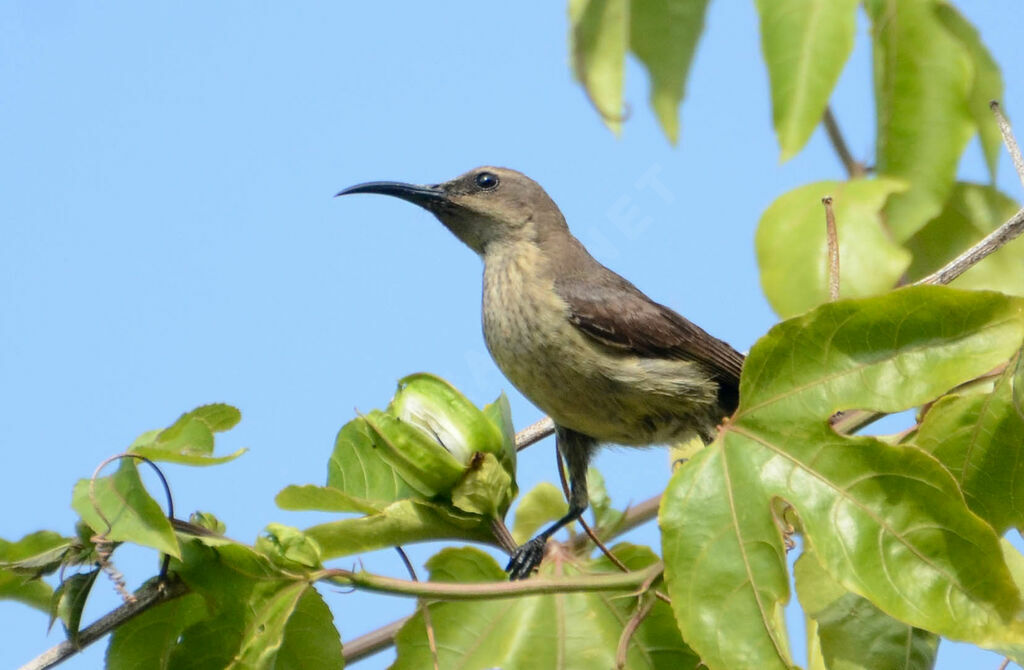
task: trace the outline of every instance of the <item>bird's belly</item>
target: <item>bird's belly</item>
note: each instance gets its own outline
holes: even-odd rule
[[[501,370],[523,394],[559,424],[605,442],[636,446],[672,442],[695,434],[711,435],[718,421],[715,387],[687,361],[643,358],[614,351],[590,339],[570,323],[566,304],[549,287],[526,281],[514,272],[485,281],[484,308],[484,333],[489,350]]]

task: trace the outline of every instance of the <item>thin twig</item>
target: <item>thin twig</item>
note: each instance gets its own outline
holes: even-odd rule
[[[648,615],[653,607],[655,601],[649,598],[642,601],[641,605],[627,623],[619,639],[616,655],[616,667],[620,670],[625,669],[629,644],[634,634],[639,626]]]
[[[606,539],[611,539],[656,518],[662,496],[659,494],[626,509],[623,517]],[[578,551],[588,541],[589,537],[581,535],[569,540],[568,545],[573,552]]]
[[[135,593],[135,602],[127,603],[105,615],[79,633],[77,645],[66,640],[48,650],[22,666],[20,670],[42,670],[53,667],[67,659],[107,634],[114,629],[155,606],[181,596],[189,592],[187,585],[179,580],[160,580],[144,587]]]
[[[840,283],[839,246],[833,204],[833,197],[826,196],[821,199],[825,209],[826,223],[828,259],[827,271],[830,301],[834,302],[839,299]]]
[[[547,437],[554,433],[554,422],[548,417],[544,417],[520,431],[516,434],[515,439],[516,450],[521,451],[526,448]]]
[[[1024,156],[1022,156],[1020,148],[1015,138],[1009,123],[1002,111],[998,101],[994,100],[990,102],[990,108],[994,115],[998,126],[1002,135],[1004,143],[1011,157],[1014,167],[1023,186],[1024,184]]]
[[[428,641],[428,645],[432,656],[434,670],[439,670],[439,662],[436,641],[429,608],[429,603],[422,601],[419,604],[419,610],[423,613],[423,617]],[[404,564],[411,578],[415,582],[419,582],[416,572],[404,549],[400,546],[394,546]]]
[[[1006,670],[1008,667],[1011,660],[1009,657],[1004,657],[1004,658],[1001,663],[997,670]]]
[[[665,567],[660,561],[642,570],[625,573],[607,573],[595,575],[581,575],[554,579],[538,577],[527,580],[510,582],[506,581],[471,583],[416,582],[377,575],[363,571],[355,571],[340,569],[326,569],[312,575],[315,580],[325,580],[344,586],[351,586],[364,590],[413,597],[424,597],[439,600],[475,600],[507,598],[541,594],[580,592],[603,592],[630,591],[651,578],[660,575]]]
[[[867,172],[865,165],[854,158],[843,136],[830,106],[825,109],[823,116],[823,123],[830,141],[844,167],[851,178],[857,178],[865,176]]]
[[[928,284],[947,285],[986,257],[1017,237],[1024,231],[1024,207],[1008,220],[976,244],[935,272],[917,281],[914,285],[924,285]]]

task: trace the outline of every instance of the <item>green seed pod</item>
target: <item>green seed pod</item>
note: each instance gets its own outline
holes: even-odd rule
[[[406,423],[417,427],[450,452],[455,459],[464,465],[468,464],[473,455],[478,452],[500,454],[505,449],[503,430],[448,382],[436,376],[425,373],[416,373],[400,380],[399,388],[388,409],[389,413]]]
[[[420,428],[388,413],[375,410],[363,417],[373,433],[375,447],[379,448],[382,458],[392,466],[408,484],[427,497],[449,492],[461,478],[466,469],[465,465],[456,460],[449,451]]]

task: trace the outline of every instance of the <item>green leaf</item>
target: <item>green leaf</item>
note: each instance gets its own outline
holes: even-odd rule
[[[615,656],[622,629],[635,610],[637,599],[633,594],[599,594],[573,593],[507,599],[433,603],[429,605],[440,667],[483,668],[498,667],[508,670],[543,668],[559,668],[565,670],[615,667]],[[626,668],[696,668],[699,660],[682,642],[667,607],[659,602],[632,637]],[[444,549],[427,562],[432,581],[467,583],[506,580],[506,576],[494,559],[475,548]],[[403,627],[396,637],[398,657],[392,668],[396,670],[430,668],[433,664],[422,613],[418,611]],[[570,562],[557,566],[548,561],[541,569],[542,574],[551,575],[556,569],[566,574],[580,574],[580,567]],[[638,562],[657,559],[647,550],[648,556],[634,555]],[[628,555],[637,554],[626,548],[616,547],[616,551]]]
[[[149,609],[115,628],[106,653],[106,670],[136,670],[143,667],[149,670],[168,670],[171,666],[170,662],[172,651],[178,643],[179,637],[185,629],[207,618],[208,612],[202,597],[195,593],[190,593]]]
[[[74,538],[68,538],[52,531],[40,531],[26,535],[15,543],[0,539],[0,570],[24,577],[34,578],[54,572],[64,564],[68,558],[80,550],[79,542]],[[25,579],[15,580],[23,583]]]
[[[489,523],[484,517],[464,513],[449,506],[418,500],[401,500],[390,505],[377,514],[325,523],[306,529],[305,534],[321,546],[323,560],[399,545],[423,541],[446,539],[458,539],[489,543],[495,543]]]
[[[1016,369],[1012,378],[1012,398],[1015,407],[1020,414],[1024,415],[1024,348],[1018,354]]]
[[[840,255],[840,297],[866,297],[892,288],[911,262],[910,254],[891,241],[883,226],[880,214],[887,200],[894,194],[906,189],[905,183],[891,179],[857,179],[848,182],[826,181],[806,185],[780,196],[763,214],[756,235],[756,245],[762,288],[774,310],[782,317],[793,316],[829,300],[827,239],[824,208],[821,201],[824,196],[832,196]]]
[[[877,670],[883,668],[910,670],[929,670],[934,666],[939,640],[936,635],[913,627],[892,618],[864,599],[845,590],[828,575],[811,552],[806,552],[796,561],[795,570],[796,589],[805,612],[813,619],[824,663],[829,670]]]
[[[866,0],[865,6],[872,23],[877,134],[876,168],[879,175],[903,178],[911,184],[908,191],[892,198],[886,208],[886,221],[897,242],[905,240],[939,212],[952,187],[959,159],[976,126],[967,108],[972,81],[971,59],[961,42],[949,32],[936,15],[936,0]]]
[[[942,23],[960,42],[970,56],[973,72],[972,83],[967,102],[969,111],[978,129],[982,148],[992,181],[996,181],[998,162],[1002,140],[1000,131],[989,106],[990,101],[1002,100],[1004,87],[1000,69],[983,42],[976,28],[972,25],[951,5],[946,2],[939,2],[936,7],[936,15]]]
[[[51,586],[44,581],[27,577],[6,569],[0,569],[0,599],[14,600],[45,612],[49,611],[49,605],[52,598],[53,590]]]
[[[178,645],[172,650],[170,667],[206,669],[274,668],[279,654],[287,648],[286,662],[294,664],[299,661],[324,657],[336,660],[340,655],[340,642],[335,631],[333,640],[326,634],[322,603],[317,603],[318,596],[307,596],[314,589],[307,579],[295,573],[293,562],[287,572],[280,570],[264,556],[250,548],[236,543],[222,543],[214,549],[196,540],[183,545],[185,560],[174,568],[194,593],[201,594],[211,612],[211,617],[196,623],[183,631]],[[309,649],[307,643],[319,640],[328,644],[323,650]],[[312,616],[316,619],[308,631],[302,630],[303,623],[309,623]],[[290,631],[295,639],[287,639]]]
[[[356,498],[330,486],[309,485],[291,485],[281,490],[275,498],[275,503],[282,509],[296,511],[302,511],[309,510],[331,512],[356,512],[366,514],[372,514],[380,511],[385,507],[378,502],[374,503]]]
[[[630,48],[647,70],[650,80],[650,104],[670,142],[677,143],[679,134],[679,106],[683,98],[686,80],[703,27],[708,0],[632,0],[629,5]],[[608,107],[615,110],[621,107]]]
[[[1024,528],[1024,472],[1019,465],[1024,459],[1024,418],[1013,404],[1011,382],[1014,367],[1012,363],[998,380],[990,393],[945,396],[929,408],[914,439],[914,443],[938,458],[952,473],[972,510],[988,522],[1000,536],[1011,527]]]
[[[838,301],[778,325],[754,346],[743,369],[739,409],[714,443],[677,470],[662,501],[660,516],[666,582],[683,636],[710,668],[748,667],[785,668],[791,663],[781,612],[788,595],[785,555],[780,531],[772,512],[773,500],[782,499],[795,509],[808,542],[832,579],[884,612],[915,627],[1017,654],[1024,648],[1024,626],[1014,619],[1020,611],[1020,593],[1009,575],[995,532],[968,509],[952,476],[935,459],[916,448],[891,446],[873,438],[839,436],[828,420],[837,410],[855,408],[893,413],[930,401],[950,388],[990,370],[1014,354],[1024,336],[1023,303],[1002,294],[959,291],[945,287],[913,287],[870,299]]]
[[[163,449],[143,446],[133,448],[131,452],[145,457],[153,461],[173,463],[194,466],[213,466],[233,461],[248,451],[248,448],[242,448],[224,456],[216,457],[168,451]]]
[[[363,418],[358,418],[344,425],[337,435],[334,450],[328,464],[327,485],[355,499],[363,500],[375,507],[383,507],[397,500],[412,497],[421,497],[419,493],[397,473],[395,469],[382,458],[374,442],[370,428]]]
[[[233,460],[247,451],[244,447],[224,457],[213,457],[214,441],[214,433],[224,431],[233,427],[240,421],[241,415],[237,409],[229,405],[219,403],[202,406],[184,414],[169,427],[161,431],[148,431],[135,440],[128,450],[152,460],[199,466],[215,465]]]
[[[562,518],[569,510],[563,494],[559,489],[549,482],[542,482],[523,495],[516,510],[512,533],[513,537],[517,543],[521,544],[527,541],[546,523]]]
[[[589,98],[607,126],[617,134],[621,127],[623,104],[623,93],[625,58],[629,42],[629,0],[570,0],[569,7],[571,28],[570,37],[571,60],[575,76],[584,87]]]
[[[140,479],[134,462],[129,458],[125,458],[114,475],[95,479],[95,507],[90,495],[90,480],[79,480],[74,487],[72,507],[93,530],[113,541],[124,541],[154,548],[163,553],[177,557],[181,556],[179,544],[170,523],[161,507],[147,492]]]
[[[1018,211],[1019,203],[990,186],[959,182],[955,186],[941,213],[906,241],[906,247],[913,253],[913,260],[907,272],[908,279],[914,281],[937,270],[1001,225]],[[974,266],[953,282],[959,288],[988,289],[1024,296],[1024,245],[1015,242],[1006,245]]]
[[[76,574],[64,579],[53,595],[51,614],[51,625],[56,617],[60,618],[64,626],[69,641],[76,645],[78,644],[81,618],[88,596],[100,571],[98,567],[90,572]]]
[[[601,534],[607,536],[618,528],[624,517],[624,512],[613,507],[611,499],[606,488],[604,478],[598,470],[592,467],[588,469],[587,480],[590,505],[596,528]]]
[[[822,118],[826,105],[853,48],[858,0],[758,0],[757,5],[760,16],[762,47],[771,85],[774,124],[782,151],[781,158],[784,162],[801,150]]]
[[[300,598],[285,627],[283,641],[275,659],[274,670],[303,670],[321,668],[342,669],[344,665],[340,635],[333,623],[333,615],[317,590],[308,587]]]

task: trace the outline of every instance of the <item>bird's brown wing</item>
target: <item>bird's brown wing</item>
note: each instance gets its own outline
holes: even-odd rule
[[[607,270],[595,283],[593,275],[579,281],[570,276],[555,282],[556,291],[569,307],[569,320],[584,334],[608,347],[646,357],[691,360],[700,363],[719,381],[723,392],[722,402],[731,411],[734,407],[744,357],[727,343],[714,337],[671,309],[653,301],[623,278]]]

